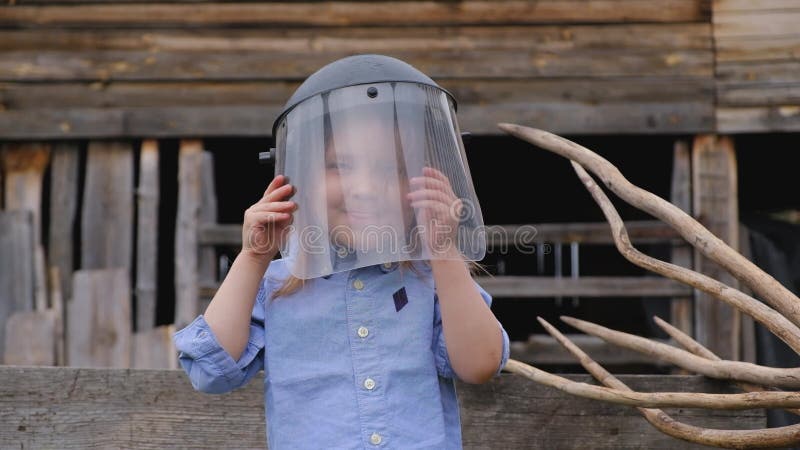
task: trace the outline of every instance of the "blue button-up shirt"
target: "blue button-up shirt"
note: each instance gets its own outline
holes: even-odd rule
[[[399,268],[397,263],[365,267],[305,281],[305,286],[292,294],[271,299],[271,295],[290,274],[282,260],[271,261],[259,288],[251,319],[248,344],[237,362],[221,347],[202,315],[173,335],[180,362],[195,389],[207,393],[225,393],[244,385],[261,369],[265,370],[264,385],[269,449],[335,448],[340,449],[419,448],[458,449],[462,447],[459,409],[454,382],[457,377],[448,359],[438,299],[430,266],[416,263],[419,273]],[[509,337],[498,321],[503,337],[503,354],[496,375],[500,373],[509,358]],[[491,296],[475,283],[485,302],[491,307]]]

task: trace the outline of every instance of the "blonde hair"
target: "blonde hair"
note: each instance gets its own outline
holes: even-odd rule
[[[276,299],[277,297],[289,295],[304,287],[306,280],[298,278],[290,274],[279,288],[274,291],[270,298],[270,300]],[[464,261],[468,266],[469,274],[473,275],[480,272],[490,275],[489,273],[483,265],[474,261]],[[402,270],[409,269],[417,275],[420,275],[419,269],[415,266],[413,261],[401,261],[399,269]],[[426,260],[422,262],[429,266],[431,261]]]

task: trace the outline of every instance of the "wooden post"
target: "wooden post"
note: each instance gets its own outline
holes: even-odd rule
[[[734,147],[731,138],[707,135],[695,137],[692,157],[693,187],[693,216],[734,249],[738,248],[738,210],[736,161]],[[706,294],[696,291],[695,304],[695,327],[697,340],[723,359],[738,359],[740,355],[740,316],[739,311]],[[695,250],[694,259],[694,269],[733,287],[738,287],[736,280],[724,270]]]
[[[172,337],[176,330],[175,325],[165,325],[145,330],[136,332],[134,336],[134,356],[133,367],[139,369],[178,369],[178,359]]]
[[[203,156],[202,165],[200,217],[199,223],[200,227],[217,224],[217,205],[215,187],[213,155],[209,152],[204,152]],[[216,252],[214,246],[204,246],[199,248],[198,273],[198,281],[200,286],[214,286],[218,284],[217,273],[217,265]],[[198,296],[198,312],[203,312],[214,296]]]
[[[4,352],[7,320],[17,311],[33,311],[34,301],[34,249],[33,226],[33,212],[25,210],[16,211],[0,211],[0,362],[4,362]]]
[[[181,329],[192,321],[198,313],[199,283],[198,266],[198,229],[200,221],[200,206],[202,199],[202,186],[201,182],[203,161],[202,140],[181,140],[179,158],[178,191],[178,205],[175,241],[175,282],[176,292],[175,319],[174,323],[177,329]]]
[[[131,364],[132,338],[131,326],[130,285],[128,271],[124,268],[102,270],[76,271],[73,280],[73,298],[68,307],[68,362],[70,366],[85,367],[108,367],[129,368]]]
[[[691,154],[687,142],[683,141],[677,141],[674,146],[673,159],[673,169],[671,187],[671,202],[686,212],[691,214]],[[673,298],[671,304],[671,324],[691,336],[693,335],[692,317],[693,302],[691,296]],[[673,246],[671,250],[671,263],[691,269],[692,259],[692,252],[687,243],[677,246]]]
[[[34,248],[33,260],[34,264],[34,303],[37,310],[45,310],[47,301],[44,257],[41,242],[41,208],[43,179],[50,157],[50,145],[45,143],[14,143],[4,145],[0,154],[5,173],[4,180],[5,210],[27,210],[32,212]]]
[[[78,198],[79,149],[77,144],[71,143],[61,143],[53,145],[50,179],[50,214],[48,256],[48,266],[58,268],[59,278],[59,284],[62,298],[71,299],[71,285],[73,268],[73,230],[75,222]]]
[[[137,191],[138,212],[137,223],[137,250],[136,279],[137,331],[151,330],[156,325],[157,260],[159,189],[159,163],[158,142],[154,140],[145,140],[142,144],[139,165],[140,169],[139,184]]]
[[[94,141],[89,143],[86,167],[86,174],[82,208],[81,259],[81,269],[124,268],[130,270],[132,263],[133,189],[133,152],[130,142],[118,142]]]

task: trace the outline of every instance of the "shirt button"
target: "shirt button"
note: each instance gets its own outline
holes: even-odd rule
[[[366,389],[371,390],[375,388],[375,382],[373,379],[369,378],[366,378],[364,382],[364,386]]]
[[[370,437],[370,443],[377,445],[381,443],[382,439],[381,435],[377,433],[373,433]]]
[[[369,333],[369,330],[365,327],[362,326],[358,328],[357,332],[360,337],[363,338],[367,337]]]
[[[360,279],[356,279],[353,283],[353,285],[355,288],[355,289],[359,290],[363,289],[364,285],[364,284]]]
[[[383,267],[386,269],[391,269],[392,267],[392,263],[388,262],[387,263],[383,263]]]

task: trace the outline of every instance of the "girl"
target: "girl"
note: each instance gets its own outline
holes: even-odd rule
[[[244,213],[242,248],[205,313],[173,336],[180,362],[197,391],[222,394],[242,386],[263,368],[269,449],[330,448],[461,448],[461,429],[454,379],[481,384],[499,374],[509,358],[509,337],[490,310],[491,298],[472,278],[469,269],[484,240],[475,224],[482,225],[454,118],[455,103],[447,93],[416,69],[398,60],[377,55],[361,55],[334,62],[311,76],[298,90],[276,122],[277,174],[261,198]]]

